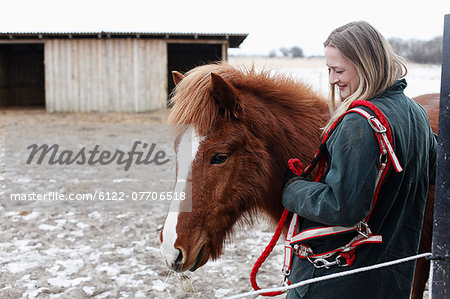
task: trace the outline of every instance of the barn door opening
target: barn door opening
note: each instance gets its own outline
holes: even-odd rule
[[[45,91],[44,68],[44,48],[43,44],[0,44],[0,106],[45,106]]]
[[[213,62],[220,61],[223,59],[222,44],[200,44],[178,43],[168,43],[168,95],[170,96],[174,87],[175,87],[172,79],[172,71],[175,70],[184,73],[197,66]]]

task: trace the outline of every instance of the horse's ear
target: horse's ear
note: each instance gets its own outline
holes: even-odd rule
[[[212,89],[212,94],[221,111],[227,116],[233,115],[235,118],[239,118],[239,112],[241,111],[241,107],[239,102],[238,91],[234,86],[225,79],[219,75],[215,73],[211,73]]]
[[[172,71],[172,77],[175,85],[178,85],[179,82],[185,78],[185,76],[179,72],[177,71]]]

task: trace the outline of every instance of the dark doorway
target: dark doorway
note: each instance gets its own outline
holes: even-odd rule
[[[175,70],[184,73],[197,66],[213,62],[222,60],[222,44],[202,44],[176,43],[170,44],[169,42],[168,47],[168,95],[170,96],[173,89],[175,87],[173,82],[171,73]]]
[[[0,44],[0,106],[45,106],[45,91],[44,68],[44,48],[43,44]]]

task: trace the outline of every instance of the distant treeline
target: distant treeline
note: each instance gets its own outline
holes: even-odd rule
[[[295,46],[290,48],[286,48],[284,47],[279,49],[279,51],[283,57],[300,58],[304,57],[303,49],[297,46]],[[270,57],[274,57],[278,56],[276,50],[271,50],[273,51],[270,51],[268,56]]]
[[[402,56],[408,59],[409,61],[419,63],[438,64],[442,64],[442,52],[443,40],[442,36],[434,38],[430,40],[421,40],[411,39],[405,40],[398,38],[393,38],[389,39],[389,42],[397,53]]]
[[[441,35],[430,40],[424,40],[410,39],[406,40],[399,38],[387,39],[394,49],[396,53],[407,59],[411,62],[429,64],[442,64],[442,47],[443,39]],[[290,57],[294,58],[299,57],[304,57],[303,49],[301,47],[295,46],[290,48],[281,48],[278,50],[281,55],[285,57]],[[269,53],[269,57],[273,57],[277,56],[277,51],[273,50]]]

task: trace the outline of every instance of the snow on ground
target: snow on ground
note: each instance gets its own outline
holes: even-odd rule
[[[262,221],[251,227],[244,225],[237,230],[233,240],[228,241],[224,254],[218,261],[211,261],[193,273],[186,273],[188,278],[170,273],[163,262],[159,250],[158,230],[164,222],[168,203],[159,202],[155,204],[118,206],[114,204],[91,203],[84,206],[69,204],[62,207],[51,205],[39,210],[36,205],[25,204],[16,209],[7,208],[0,200],[0,298],[224,298],[250,290],[249,275],[254,263],[272,236],[273,227]],[[49,191],[49,186],[58,186],[58,178],[36,184],[16,169],[4,170],[5,156],[4,148],[5,126],[14,123],[35,124],[34,134],[39,134],[39,124],[52,124],[56,133],[62,124],[135,123],[163,123],[167,116],[167,111],[139,114],[48,114],[42,110],[0,109],[0,130],[2,134],[0,141],[0,196],[3,200],[6,194],[5,175],[15,178],[26,189],[37,191]],[[258,67],[265,66],[309,82],[323,93],[327,93],[327,74],[322,60],[254,60]],[[439,92],[440,80],[440,68],[436,66],[422,66],[412,65],[410,69],[407,92],[412,96],[430,92]],[[259,284],[263,287],[279,286],[281,282],[282,244],[277,244],[273,254],[263,266],[258,277]],[[82,190],[86,188],[108,186],[107,177],[85,182],[77,173],[68,173],[62,179],[65,185],[58,187],[64,190]],[[132,183],[132,179],[116,179],[111,181],[116,185]],[[249,64],[249,60],[230,58],[232,64]],[[103,140],[104,134],[95,135],[95,131],[88,131],[93,140]],[[160,181],[164,188],[170,188],[169,182]]]
[[[255,230],[248,228],[238,232],[235,237],[236,244],[227,246],[226,253],[220,260],[211,262],[194,273],[188,273],[188,281],[169,272],[160,256],[157,226],[164,221],[163,212],[156,216],[152,210],[130,209],[122,218],[123,211],[99,209],[93,205],[86,211],[79,211],[75,208],[67,212],[52,211],[27,214],[27,211],[10,213],[6,213],[2,216],[0,244],[0,298],[221,298],[250,290],[248,278],[253,263],[271,236],[271,229],[260,223]],[[270,259],[261,272],[259,279],[263,285],[271,286],[283,277],[279,271],[280,255],[282,248],[278,244],[275,257]]]

